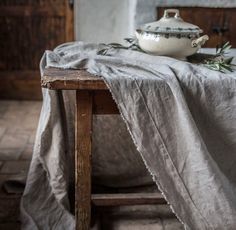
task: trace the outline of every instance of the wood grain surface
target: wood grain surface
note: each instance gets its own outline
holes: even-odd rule
[[[73,9],[69,8],[68,0],[0,0],[0,72],[2,72],[0,80],[2,85],[5,87],[4,93],[0,90],[0,98],[19,99],[35,99],[36,96],[39,100],[41,98],[39,64],[41,58],[45,50],[52,50],[58,45],[62,43],[74,40],[73,23]],[[19,83],[18,79],[19,75],[23,77],[25,72],[28,72],[31,71],[32,75],[26,78],[27,82],[33,82],[25,85],[25,90],[16,91],[12,84],[8,84],[8,78],[7,80],[3,73],[8,73],[7,77],[11,77],[11,81],[15,81],[14,86],[21,89],[21,85],[16,85]],[[33,94],[37,90],[37,95]]]
[[[203,30],[203,34],[207,34],[210,38],[203,47],[209,47],[214,48],[218,45],[221,45],[229,40],[233,47],[236,47],[236,8],[220,8],[198,7],[173,7],[180,10],[180,16],[187,22],[194,24],[198,26]],[[157,7],[157,17],[158,19],[163,16],[164,10],[168,7]]]
[[[55,68],[49,68],[47,69],[46,69],[42,77],[41,82],[42,87],[52,89],[60,89],[71,90],[75,89],[92,90],[102,90],[107,89],[107,87],[101,77],[98,77],[91,74],[84,70],[67,70]]]
[[[78,91],[76,96],[77,100],[76,124],[75,135],[76,139],[75,152],[75,210],[76,226],[76,230],[90,230],[91,210],[91,150],[92,142],[91,138],[92,132],[92,96],[89,91],[83,90],[85,91]]]

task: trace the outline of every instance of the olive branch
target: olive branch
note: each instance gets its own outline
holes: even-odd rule
[[[217,46],[216,49],[216,54],[212,57],[208,59],[204,60],[204,66],[212,70],[219,71],[223,73],[232,72],[234,71],[234,68],[236,65],[232,63],[234,57],[227,57],[224,55],[228,54],[232,46],[231,46],[229,42],[227,42],[221,47]]]

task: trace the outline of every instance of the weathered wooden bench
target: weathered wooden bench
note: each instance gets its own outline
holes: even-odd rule
[[[92,134],[92,124],[93,114],[118,114],[119,112],[115,103],[109,91],[102,78],[90,74],[84,70],[66,70],[54,68],[45,69],[45,72],[41,82],[42,87],[52,90],[76,90],[76,108],[75,133],[76,137],[75,148],[75,208],[76,230],[90,230],[91,212],[91,204],[98,206],[109,206],[130,205],[153,204],[165,204],[166,202],[160,193],[143,193],[111,194],[91,194],[91,164]]]

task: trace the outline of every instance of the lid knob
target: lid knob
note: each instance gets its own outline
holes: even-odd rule
[[[164,17],[165,18],[169,18],[170,17],[169,13],[175,13],[174,17],[176,18],[180,18],[179,10],[177,9],[166,9],[164,12],[163,18]]]

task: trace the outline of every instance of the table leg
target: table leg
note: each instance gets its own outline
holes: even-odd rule
[[[90,230],[91,208],[91,149],[92,121],[92,94],[88,91],[84,90],[76,91],[76,109],[75,142],[76,142],[75,149],[75,210],[76,226],[76,230]]]

